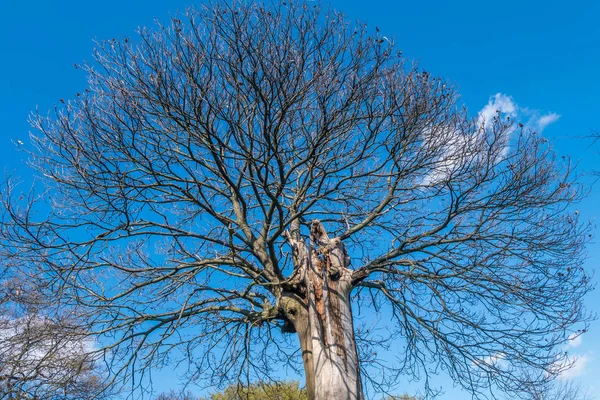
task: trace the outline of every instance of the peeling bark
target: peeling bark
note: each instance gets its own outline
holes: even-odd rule
[[[280,303],[286,318],[292,322],[300,340],[306,377],[307,388],[310,399],[319,400],[339,399],[344,400],[364,400],[360,378],[357,351],[354,336],[350,298],[354,271],[348,268],[350,260],[342,242],[339,238],[330,239],[319,221],[313,221],[311,228],[311,245],[307,246],[297,233],[287,234],[288,240],[293,249],[295,270],[290,280],[296,290],[296,295],[284,294]]]

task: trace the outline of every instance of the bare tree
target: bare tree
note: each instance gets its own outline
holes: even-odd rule
[[[0,277],[0,297],[0,398],[19,400],[76,400],[109,399],[110,393],[104,385],[103,377],[90,354],[92,344],[84,329],[77,325],[74,316],[57,313],[51,318],[41,310],[45,305],[31,281],[22,279],[7,270]]]
[[[538,385],[539,381],[535,380],[528,385],[527,394],[522,398],[526,400],[593,400],[593,397],[581,385],[576,383],[571,380],[556,380]]]
[[[24,194],[10,181],[4,194],[3,243],[4,256],[46,281],[43,295],[64,309],[74,308],[104,345],[104,355],[117,379],[148,384],[154,368],[177,362],[188,367],[188,378],[215,385],[243,379],[268,380],[273,369],[302,362],[310,399],[362,399],[364,388],[394,382],[400,374],[424,378],[441,369],[478,397],[495,388],[510,392],[522,391],[519,370],[533,367],[556,375],[565,365],[561,345],[589,320],[581,301],[591,284],[582,267],[587,230],[570,206],[582,196],[569,165],[556,158],[545,141],[499,114],[492,119],[468,117],[451,85],[407,63],[391,41],[361,24],[350,24],[340,15],[306,2],[283,2],[271,5],[214,2],[154,30],[141,30],[138,40],[111,40],[98,45],[94,63],[86,67],[90,88],[46,117],[35,115],[31,163],[45,188],[36,194]],[[352,308],[385,318],[390,336],[357,325]],[[376,347],[389,345],[395,338],[397,364],[377,358]]]
[[[203,398],[196,396],[190,392],[183,393],[179,393],[173,390],[172,390],[167,393],[162,393],[158,395],[155,400],[208,400],[205,398]]]

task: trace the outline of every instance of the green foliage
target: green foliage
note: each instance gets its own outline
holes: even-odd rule
[[[252,384],[248,386],[238,385],[231,385],[222,392],[211,395],[210,400],[308,400],[308,395],[305,389],[300,387],[298,381],[287,381],[279,383],[267,383],[261,382],[256,384]]]
[[[189,392],[181,394],[171,390],[170,392],[161,394],[154,400],[308,400],[308,396],[307,391],[299,386],[299,382],[295,381],[286,381],[278,383],[269,383],[261,382],[247,386],[239,384],[227,387],[224,391],[212,394],[209,399],[196,396]]]
[[[200,397],[188,392],[181,394],[173,390],[167,393],[160,394],[155,400],[308,400],[308,395],[306,389],[300,387],[299,382],[295,381],[283,381],[285,382],[273,383],[260,382],[249,386],[239,384],[227,387],[224,391],[212,394],[209,398]],[[418,397],[404,394],[396,396],[387,396],[382,400],[422,400]]]

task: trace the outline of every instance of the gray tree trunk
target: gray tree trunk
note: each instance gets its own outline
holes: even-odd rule
[[[288,234],[288,239],[294,250],[295,273],[290,280],[295,293],[285,293],[281,299],[282,310],[293,325],[301,344],[308,393],[311,400],[364,400],[360,378],[358,358],[355,340],[350,299],[354,271],[348,268],[350,260],[342,242],[339,238],[330,239],[319,221],[313,221],[311,228],[311,245],[307,246],[297,233]]]

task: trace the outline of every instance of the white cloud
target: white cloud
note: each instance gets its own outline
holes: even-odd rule
[[[492,121],[498,112],[513,117],[517,115],[518,107],[511,97],[502,93],[498,93],[493,96],[491,96],[488,102],[479,113],[479,123],[488,126]]]
[[[505,360],[506,356],[503,352],[498,352],[494,354],[489,356],[487,356],[473,362],[473,366],[484,366],[501,367],[507,364]]]
[[[432,153],[437,153],[437,157],[431,168],[430,173],[425,176],[422,182],[423,185],[427,185],[436,184],[445,179],[464,161],[466,151],[469,147],[470,137],[462,134],[453,127],[449,126],[440,126],[426,131],[423,136],[427,148],[431,149]]]
[[[18,318],[10,318],[0,315],[0,374],[11,373],[18,373],[24,376],[35,375],[42,372],[41,376],[61,376],[70,372],[64,368],[65,363],[77,366],[77,362],[92,361],[91,353],[97,349],[95,344],[91,339],[79,334],[72,329],[65,328],[64,338],[59,331],[60,327],[47,318],[30,315]]]
[[[506,356],[504,353],[500,352],[499,353],[495,353],[494,355],[486,357],[481,360],[484,362],[491,365],[496,365],[504,363]]]
[[[547,126],[557,121],[560,117],[560,115],[552,112],[541,116],[539,117],[532,118],[537,131],[541,133]]]
[[[577,333],[572,333],[568,338],[568,342],[566,346],[566,348],[575,348],[581,345],[582,341],[582,335]]]
[[[582,355],[577,355],[567,361],[570,362],[574,362],[572,367],[562,372],[558,377],[559,379],[564,380],[571,379],[578,376],[582,375],[586,370],[586,366],[591,360],[590,356],[586,354]]]
[[[501,93],[497,93],[489,98],[488,103],[478,112],[478,131],[472,134],[468,134],[453,126],[439,126],[426,128],[423,133],[424,147],[430,149],[434,154],[430,172],[421,182],[422,185],[435,185],[440,183],[456,172],[464,165],[480,155],[482,150],[486,148],[486,133],[493,124],[496,116],[502,119],[508,117],[522,125],[527,129],[540,133],[549,125],[557,121],[561,116],[552,112],[544,114],[537,110],[520,107],[511,96]],[[496,144],[503,146],[497,155],[497,161],[501,161],[506,156],[510,149],[510,140],[514,132],[518,129],[518,125],[514,124],[502,132],[502,137],[495,137]]]
[[[564,380],[570,379],[578,376],[585,372],[585,368],[591,358],[587,353],[582,355],[575,355],[569,356],[561,363],[556,363],[555,367],[557,370],[561,370],[572,364],[570,368],[563,371],[558,375],[558,378]],[[572,333],[568,338],[568,340],[564,347],[565,350],[579,347],[582,343],[582,333]]]
[[[543,114],[538,110],[518,106],[518,105],[511,96],[502,93],[498,93],[489,98],[488,103],[479,111],[478,118],[480,125],[489,126],[492,122],[493,118],[498,112],[505,117],[509,116],[514,119],[519,121],[527,128],[540,133],[549,125],[559,120],[560,115],[554,112],[550,112]]]

